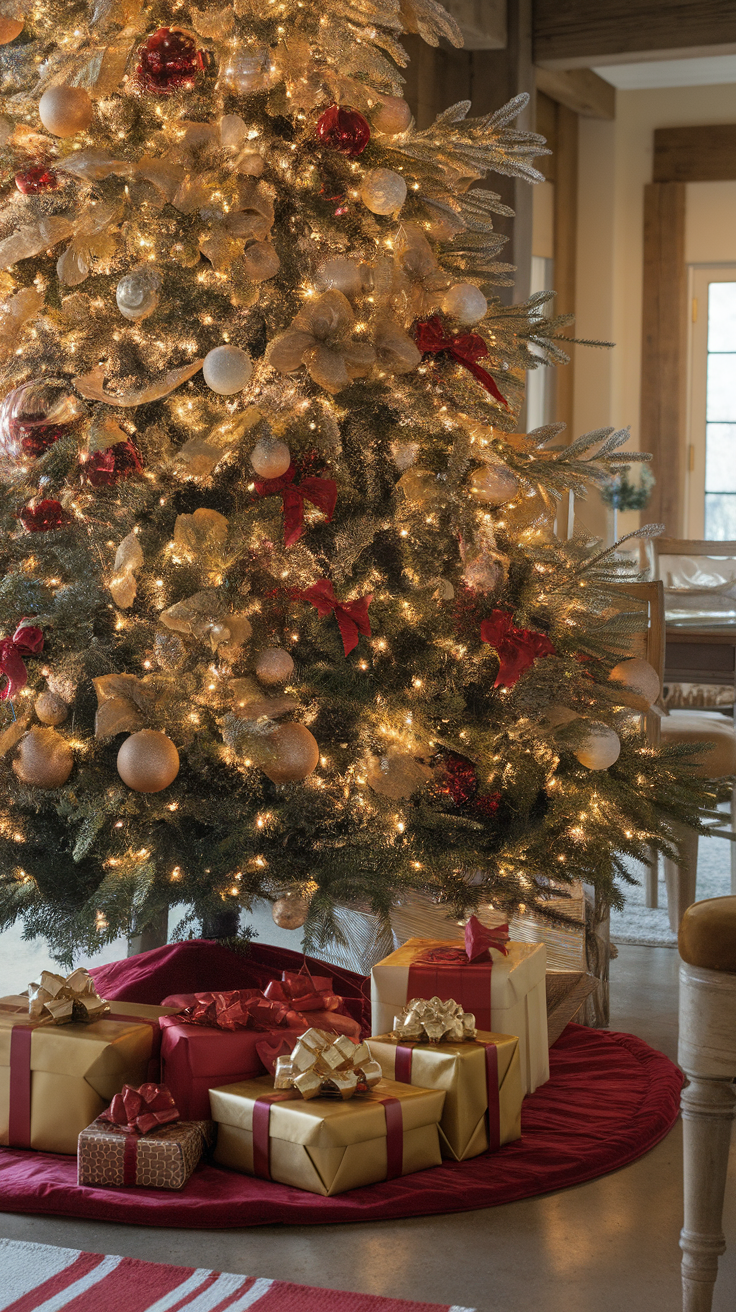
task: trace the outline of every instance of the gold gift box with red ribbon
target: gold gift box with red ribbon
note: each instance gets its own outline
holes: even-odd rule
[[[444,1091],[412,1087],[384,1079],[367,1092],[347,1100],[316,1097],[306,1101],[296,1089],[276,1091],[269,1076],[210,1090],[212,1117],[219,1124],[214,1161],[242,1173],[281,1182],[325,1197],[441,1164],[438,1128],[445,1096]]]
[[[78,1134],[99,1115],[126,1083],[137,1086],[149,1079],[160,1041],[158,1018],[178,1010],[113,1001],[103,1018],[86,1023],[77,1021],[57,1023],[49,1010],[35,1009],[39,1018],[31,1018],[28,993],[0,999],[0,1145],[76,1155]],[[89,988],[76,991],[92,1001]]]
[[[367,1040],[371,1055],[380,1065],[385,1077],[407,1084],[444,1091],[445,1099],[440,1124],[440,1143],[443,1156],[459,1161],[466,1160],[521,1137],[522,1088],[518,1037],[476,1030],[475,1038],[454,1041],[420,1042],[397,1038],[390,1034],[372,1037]]]

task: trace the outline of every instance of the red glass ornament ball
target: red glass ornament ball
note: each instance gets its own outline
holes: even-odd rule
[[[59,180],[56,174],[45,165],[36,165],[21,171],[15,175],[15,183],[18,191],[25,195],[36,195],[58,188]]]
[[[148,38],[140,49],[136,77],[137,84],[145,91],[160,95],[168,95],[182,89],[191,89],[195,84],[197,73],[205,67],[205,60],[202,52],[198,51],[195,39],[188,33],[176,28],[162,27]]]
[[[440,761],[435,781],[435,787],[437,792],[459,806],[465,804],[476,794],[478,784],[476,767],[472,761],[458,753],[448,752]]]
[[[368,121],[357,111],[341,107],[335,104],[326,110],[319,118],[316,129],[318,139],[322,145],[350,157],[357,157],[364,151],[370,139],[371,133]]]
[[[113,486],[121,479],[127,478],[141,471],[143,467],[140,457],[136,449],[129,440],[115,444],[102,451],[98,451],[92,454],[84,465],[84,472],[88,482],[94,487]]]
[[[20,512],[19,519],[26,531],[34,533],[52,531],[62,527],[66,518],[64,510],[60,502],[54,499],[45,499],[33,505],[28,505]]]

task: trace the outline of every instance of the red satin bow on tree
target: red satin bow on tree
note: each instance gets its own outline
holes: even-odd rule
[[[129,1085],[124,1086],[122,1092],[115,1095],[109,1108],[101,1114],[99,1119],[104,1120],[125,1129],[127,1133],[146,1134],[160,1126],[180,1120],[180,1115],[170,1091],[166,1086],[153,1083],[146,1083],[135,1089]]]
[[[310,588],[297,594],[299,598],[309,601],[317,610],[321,619],[334,612],[343,641],[344,651],[346,656],[357,646],[360,634],[370,637],[371,631],[367,608],[372,600],[372,594],[349,602],[340,602],[336,599],[332,582],[327,579],[322,579]]]
[[[342,999],[334,993],[332,978],[315,976],[302,972],[297,973],[284,971],[280,982],[272,981],[266,986],[265,997],[286,1004],[294,1010],[301,1013],[309,1010],[336,1011],[341,1007]]]
[[[337,485],[334,480],[317,476],[305,477],[298,485],[293,481],[299,472],[296,466],[292,463],[286,473],[278,478],[259,481],[254,484],[257,496],[264,497],[278,494],[282,496],[284,523],[284,545],[288,547],[298,541],[304,530],[304,501],[309,501],[324,513],[328,523],[332,520],[337,498]]]
[[[176,1019],[183,1022],[231,1031],[247,1029],[268,1030],[281,1026],[293,1028],[301,1023],[292,1004],[256,989],[245,989],[219,992],[195,993],[196,1003],[184,1010]]]
[[[516,627],[510,613],[495,608],[490,618],[481,622],[480,631],[481,641],[488,643],[495,648],[499,658],[499,669],[493,687],[513,687],[523,672],[534,664],[535,659],[556,653],[555,648],[547,635]]]
[[[17,628],[12,638],[6,638],[0,641],[0,671],[7,679],[7,683],[0,693],[0,700],[6,700],[13,697],[18,691],[26,685],[28,677],[26,667],[21,657],[40,654],[43,648],[43,633],[41,629],[29,624],[24,618]]]
[[[501,952],[504,956],[508,955],[509,927],[507,923],[491,928],[484,926],[476,916],[470,916],[465,928],[465,949],[450,947],[444,947],[429,949],[416,960],[422,964],[447,965],[480,964],[491,961],[490,948],[494,948]]]
[[[499,390],[495,381],[488,371],[482,368],[476,361],[489,355],[489,349],[484,339],[478,334],[470,333],[451,336],[447,333],[439,316],[435,315],[426,320],[418,323],[415,330],[415,338],[418,348],[424,353],[439,353],[446,352],[473,375],[492,396],[508,409],[508,403]]]

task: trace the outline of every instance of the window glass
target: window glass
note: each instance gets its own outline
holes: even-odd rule
[[[736,540],[736,282],[713,282],[709,284],[708,309],[708,341],[706,419],[705,537],[710,540]]]

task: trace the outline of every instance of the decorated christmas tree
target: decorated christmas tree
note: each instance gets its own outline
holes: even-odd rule
[[[697,799],[677,751],[650,747],[631,704],[657,696],[646,669],[621,665],[642,615],[611,591],[623,568],[593,541],[554,537],[558,498],[618,471],[625,434],[602,431],[563,445],[557,428],[518,432],[526,370],[564,361],[558,322],[545,317],[545,293],[520,306],[503,304],[497,291],[511,280],[492,217],[508,213],[485,179],[492,170],[533,180],[542,138],[512,128],[523,98],[482,119],[457,104],[420,132],[402,95],[403,32],[460,43],[455,23],[434,0],[240,0],[204,9],[176,0],[3,0],[0,239],[0,502],[1,552],[0,921],[46,937],[59,960],[72,961],[121,933],[139,931],[174,903],[188,907],[177,933],[190,934],[267,896],[280,923],[305,927],[305,945],[319,949],[335,932],[335,907],[361,906],[386,919],[401,893],[419,889],[460,917],[476,908],[544,910],[555,883],[591,882],[605,901],[618,902],[629,859],[672,849],[672,820],[696,822]]]

